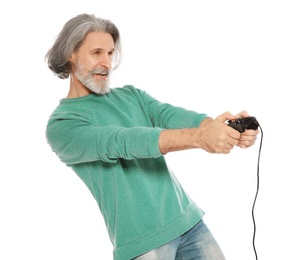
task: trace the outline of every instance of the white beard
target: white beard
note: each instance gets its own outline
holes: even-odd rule
[[[76,67],[75,74],[78,80],[86,87],[93,92],[97,94],[106,94],[110,92],[110,70],[103,68],[96,68],[91,70],[86,73],[84,67],[78,62]],[[95,74],[100,74],[103,73],[108,73],[106,81],[102,80],[96,81],[94,77]]]

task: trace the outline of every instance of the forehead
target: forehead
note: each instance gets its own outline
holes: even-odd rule
[[[92,32],[88,34],[87,34],[80,49],[91,49],[100,48],[108,50],[114,49],[115,45],[114,46],[114,41],[111,35],[107,33],[101,32]]]

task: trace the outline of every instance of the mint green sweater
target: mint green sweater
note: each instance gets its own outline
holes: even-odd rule
[[[46,131],[46,138],[52,149],[65,164],[73,169],[86,185],[96,200],[105,221],[109,236],[114,248],[114,260],[127,260],[158,247],[184,233],[196,224],[205,213],[190,199],[166,164],[165,159],[159,151],[158,140],[160,133],[163,129],[184,128],[196,127],[208,116],[157,101],[145,92],[128,85],[122,88],[115,88],[105,95],[97,95],[91,94],[83,97],[70,99],[62,99],[59,105],[50,116]]]

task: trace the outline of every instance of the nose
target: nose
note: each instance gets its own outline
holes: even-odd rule
[[[111,68],[112,62],[112,56],[108,54],[103,54],[101,57],[99,62],[101,66],[105,67],[109,69]]]

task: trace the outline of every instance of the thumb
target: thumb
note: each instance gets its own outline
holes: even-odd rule
[[[239,118],[242,118],[249,117],[249,115],[247,111],[246,110],[242,110],[241,112],[237,114],[238,119]]]
[[[231,113],[227,111],[228,112],[226,112],[222,114],[217,117],[216,117],[215,121],[216,120],[223,123],[228,120],[233,120],[237,119],[237,116],[236,115],[232,115]]]

